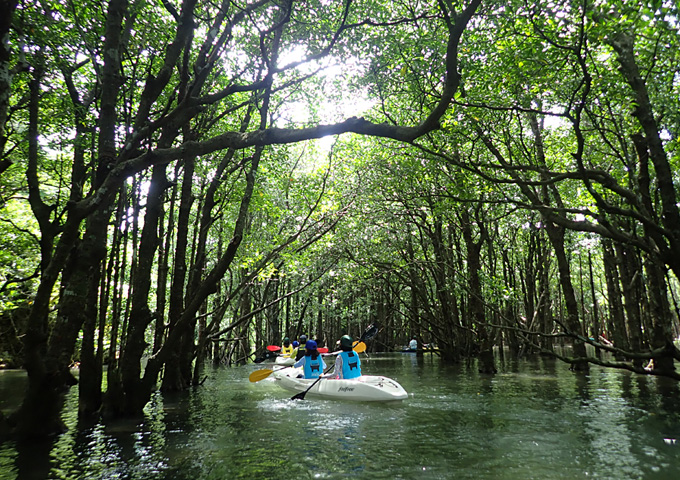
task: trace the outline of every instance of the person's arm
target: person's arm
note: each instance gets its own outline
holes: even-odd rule
[[[301,359],[294,363],[293,367],[300,367],[304,366],[306,357],[303,356]]]

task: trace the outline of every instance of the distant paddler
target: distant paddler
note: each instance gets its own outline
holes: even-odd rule
[[[283,344],[281,350],[281,355],[287,358],[291,357],[292,354],[294,350],[294,348],[290,341],[289,337],[285,337],[283,340]]]
[[[310,379],[319,378],[325,369],[326,365],[321,354],[319,352],[317,348],[317,342],[313,340],[308,340],[305,345],[305,353],[303,357],[294,364],[294,367],[303,367],[304,379]]]

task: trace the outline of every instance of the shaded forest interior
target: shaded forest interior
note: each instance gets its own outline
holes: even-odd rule
[[[368,351],[402,350],[411,338],[432,346],[446,363],[478,358],[480,372],[495,374],[497,355],[554,355],[582,373],[592,364],[679,379],[676,369],[680,331],[680,217],[678,132],[680,124],[678,5],[671,1],[617,2],[458,2],[285,1],[164,2],[25,2],[2,0],[0,106],[0,365],[26,369],[30,383],[20,410],[0,417],[0,435],[39,436],[60,431],[64,392],[77,383],[81,418],[139,415],[155,390],[178,391],[200,384],[206,364],[241,364],[263,355],[265,347],[304,334],[331,348],[344,333],[358,338],[370,323],[383,327]]]

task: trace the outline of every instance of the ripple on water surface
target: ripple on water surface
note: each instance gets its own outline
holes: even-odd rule
[[[385,404],[338,402],[311,398],[300,401],[291,400],[292,393],[282,389],[270,378],[253,383],[247,380],[254,367],[213,369],[202,387],[179,395],[155,395],[142,419],[97,425],[77,431],[77,389],[69,393],[67,422],[72,429],[43,448],[23,449],[11,443],[0,444],[0,480],[19,478],[76,478],[271,479],[294,474],[296,478],[437,479],[578,479],[585,478],[678,480],[680,470],[680,397],[677,386],[660,380],[594,368],[589,375],[576,375],[565,365],[538,358],[501,364],[498,376],[479,376],[474,365],[442,366],[436,357],[393,354],[372,356],[362,363],[365,373],[385,375],[400,382],[409,393],[407,400]]]

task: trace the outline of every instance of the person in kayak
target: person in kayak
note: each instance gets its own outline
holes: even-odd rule
[[[289,337],[286,337],[283,339],[283,343],[281,351],[282,356],[287,357],[291,357],[292,354],[294,350],[294,348],[290,341]]]
[[[317,343],[313,340],[308,340],[306,343],[303,357],[294,364],[294,367],[303,367],[304,379],[316,379],[324,372],[326,365],[322,357],[317,348]]]
[[[418,343],[416,338],[414,335],[409,344],[409,350],[416,351],[418,347]]]
[[[337,355],[333,371],[333,375],[340,379],[351,379],[359,377],[362,375],[361,368],[361,362],[358,353],[353,351],[353,339],[348,335],[344,335],[340,340],[340,347],[342,351]]]
[[[295,354],[295,359],[296,361],[300,360],[304,355],[305,357],[305,347],[307,340],[307,336],[303,334],[299,336],[299,346]]]

